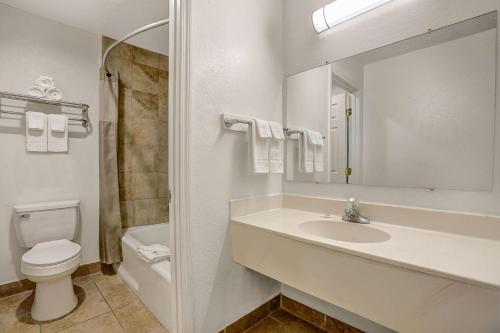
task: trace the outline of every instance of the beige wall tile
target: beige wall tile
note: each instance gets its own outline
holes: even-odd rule
[[[168,197],[164,197],[166,198],[160,198],[159,201],[159,223],[166,222],[169,220],[169,206]]]
[[[135,90],[133,90],[132,95],[132,107],[133,113],[135,117],[153,119],[158,119],[158,113],[157,111],[159,107],[159,99],[157,94],[152,94]]]
[[[132,89],[154,94],[158,94],[159,78],[159,70],[156,68],[144,65],[134,63],[132,66]]]
[[[162,129],[160,130],[158,130],[158,144],[161,146],[168,146],[168,123],[165,121],[160,121],[156,124],[158,124],[158,129]]]
[[[168,173],[168,147],[161,146],[159,152],[159,166],[158,171],[161,173]]]
[[[132,117],[134,117],[132,110],[132,90],[128,88],[123,87],[122,89],[119,89],[119,104],[118,102],[119,108],[119,116],[126,120]]]
[[[114,48],[109,55],[109,57],[119,57],[129,61],[133,61],[133,46],[129,44],[125,43],[121,43]],[[102,43],[102,53],[104,54],[105,50],[116,40],[105,36],[103,36]]]
[[[136,173],[134,177],[134,199],[149,199],[158,198],[159,188],[159,177],[158,173]]]
[[[134,175],[133,173],[126,172],[128,173],[119,173],[119,189],[120,201],[124,201],[131,200],[135,198],[135,194]]]
[[[135,222],[134,205],[133,201],[121,201],[120,204],[121,211],[122,225],[123,228],[127,228],[135,226]]]
[[[158,190],[158,197],[160,198],[164,198],[168,197],[168,189],[169,185],[168,180],[168,174],[166,173],[159,173],[158,176],[158,181],[159,185]]]
[[[153,224],[159,223],[159,199],[146,199],[144,200],[138,200],[134,201],[134,211],[136,216],[135,225],[138,226]]]
[[[159,100],[158,115],[160,120],[167,121],[168,119],[168,72],[163,71],[159,71],[159,90],[158,92],[159,96]]]
[[[169,57],[164,55],[159,54],[159,69],[164,71],[168,71],[169,63]]]
[[[128,88],[132,88],[133,73],[132,70],[132,63],[125,59],[118,57],[110,57],[108,61],[108,66],[112,71],[117,70],[119,73],[120,82],[123,87]]]
[[[137,47],[133,47],[133,62],[139,64],[141,64],[157,68],[159,67],[160,55],[157,53],[141,48]]]

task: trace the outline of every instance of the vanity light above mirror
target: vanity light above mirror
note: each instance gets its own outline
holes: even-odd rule
[[[314,27],[317,33],[320,33],[348,20],[389,2],[393,0],[336,0],[313,12],[312,17]]]

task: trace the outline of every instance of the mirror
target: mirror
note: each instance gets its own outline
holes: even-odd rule
[[[286,127],[305,131],[290,136],[287,141],[287,180],[389,186],[471,190],[491,190],[493,179],[494,131],[496,79],[496,11],[411,38],[293,75],[286,77]],[[320,132],[323,138],[323,145],[311,145],[306,130]],[[308,163],[315,163],[312,172],[303,166]]]

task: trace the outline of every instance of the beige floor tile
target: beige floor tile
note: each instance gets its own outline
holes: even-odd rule
[[[285,325],[270,317],[266,318],[244,332],[247,333],[280,333],[289,332],[286,329]]]
[[[36,322],[32,320],[30,314],[26,313],[22,315],[16,316],[15,314],[5,315],[3,312],[0,316],[0,332],[5,333],[40,333],[40,326]]]
[[[0,299],[0,315],[21,315],[31,311],[31,307],[33,302],[33,291],[29,291]]]
[[[97,274],[97,273],[93,274],[80,277],[73,279],[73,283],[75,291],[77,295],[84,293],[87,293],[96,290],[96,286],[94,282],[93,276]]]
[[[117,320],[111,312],[108,313],[104,314],[64,330],[60,332],[63,333],[122,333],[124,332],[119,324]]]
[[[149,333],[166,332],[162,326],[159,322],[149,310],[138,300],[136,301],[128,305],[115,310],[114,309],[114,313],[116,317],[120,323],[126,333]]]
[[[75,310],[66,316],[56,320],[45,322],[41,324],[41,333],[50,333],[57,332],[75,325],[108,312],[111,310],[104,299],[98,291],[98,289],[87,293],[83,293],[78,296],[79,300],[79,305]]]
[[[103,275],[96,280],[97,287],[105,299],[112,309],[116,309],[124,306],[133,302],[137,299],[136,295],[123,283],[117,275],[109,276]]]

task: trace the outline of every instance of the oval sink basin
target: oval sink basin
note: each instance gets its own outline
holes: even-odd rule
[[[312,235],[338,241],[358,243],[374,243],[383,242],[390,239],[390,235],[383,231],[378,230],[366,225],[364,225],[348,222],[329,221],[324,220],[320,221],[310,221],[299,224],[300,229],[305,232]]]

